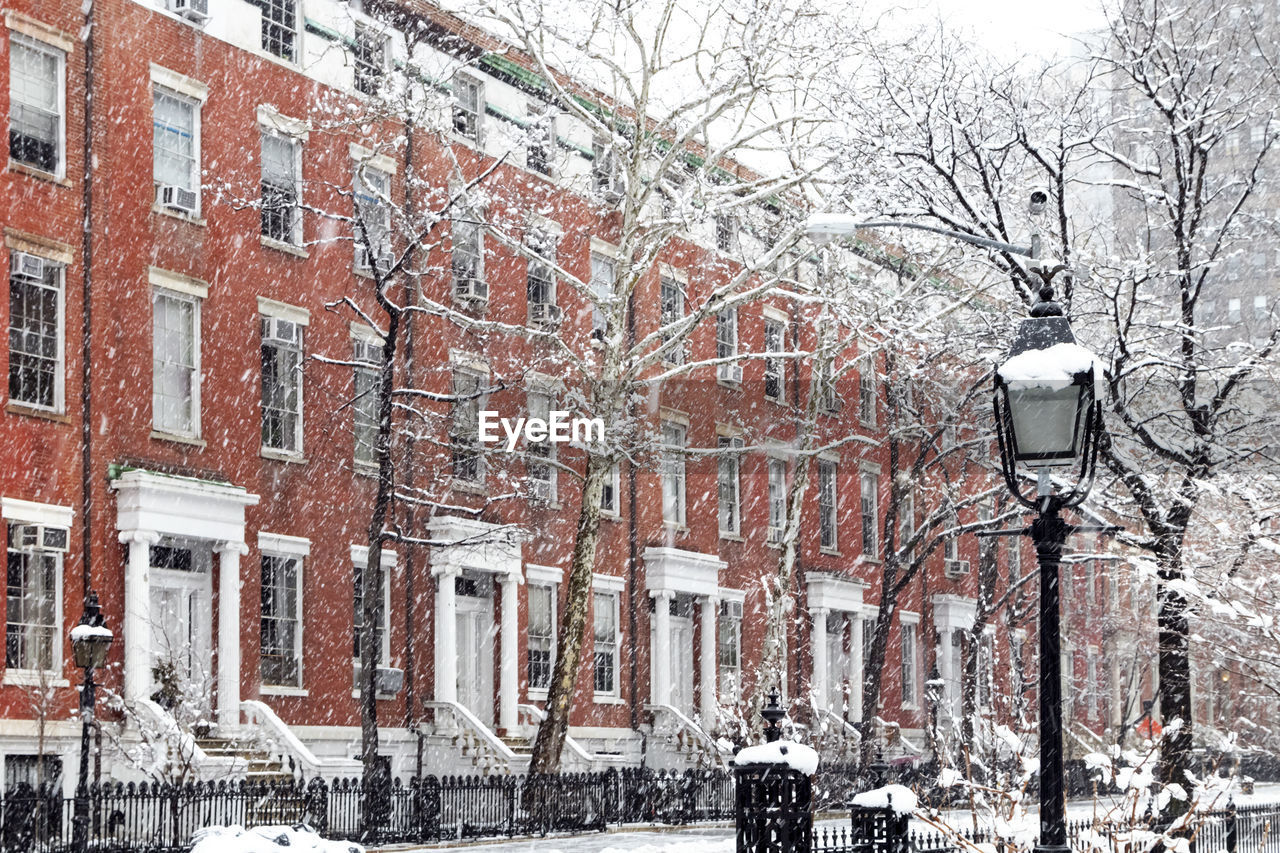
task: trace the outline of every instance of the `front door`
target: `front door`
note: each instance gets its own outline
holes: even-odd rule
[[[477,716],[485,725],[492,726],[494,722],[494,677],[493,673],[494,639],[497,628],[493,619],[492,582],[488,577],[475,578],[464,576],[456,579],[457,696],[459,702]]]
[[[211,590],[211,550],[205,545],[166,540],[150,548],[150,620],[152,635],[152,697],[180,718],[194,720],[207,714],[211,706],[213,678],[211,655],[212,599]]]

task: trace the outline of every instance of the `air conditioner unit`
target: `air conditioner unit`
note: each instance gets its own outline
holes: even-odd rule
[[[456,278],[454,284],[454,296],[458,299],[470,302],[488,302],[488,286],[484,280],[477,278]]]
[[[380,695],[396,695],[401,691],[404,681],[404,671],[398,668],[386,667],[378,667],[375,676],[375,692]]]
[[[743,368],[741,364],[731,363],[723,363],[718,366],[718,379],[722,381],[737,384],[741,383],[743,378]]]
[[[376,263],[376,269],[382,273],[388,273],[394,265],[395,261],[394,257],[390,251],[384,251],[377,256]]]
[[[197,193],[193,190],[181,187],[169,185],[161,185],[159,192],[160,204],[165,207],[182,211],[189,214],[194,214],[197,208],[198,198]]]
[[[208,0],[168,0],[168,10],[191,21],[201,23],[208,19]]]
[[[64,527],[35,524],[14,525],[11,532],[13,547],[24,550],[45,550],[66,553],[69,549],[69,529]]]
[[[264,339],[294,345],[300,344],[301,328],[298,323],[276,317],[262,317],[262,334]]]
[[[552,326],[558,325],[562,318],[562,311],[559,306],[547,303],[531,303],[529,307],[529,316],[531,324]]]
[[[951,560],[949,559],[944,561],[944,566],[945,574],[949,577],[960,577],[969,574],[970,568],[970,563],[966,560]]]
[[[45,260],[39,256],[24,252],[15,251],[11,255],[11,272],[15,275],[38,280],[44,278]]]

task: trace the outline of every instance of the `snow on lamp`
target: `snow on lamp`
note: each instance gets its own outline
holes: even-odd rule
[[[105,621],[101,613],[96,593],[91,592],[79,623],[72,629],[70,637],[76,666],[82,668],[98,668],[105,664],[109,648],[113,640],[113,634],[105,625]]]

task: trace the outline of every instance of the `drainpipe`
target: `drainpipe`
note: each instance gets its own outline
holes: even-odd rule
[[[91,449],[92,433],[91,383],[92,379],[92,313],[93,189],[93,129],[95,6],[93,0],[84,3],[84,137],[82,186],[83,200],[82,273],[82,319],[81,386],[80,399],[82,415],[81,440],[82,489],[81,510],[82,538],[82,595],[87,606],[92,580],[92,550],[93,474]]]
[[[637,513],[637,489],[635,467],[628,460],[628,547],[629,551],[628,582],[629,597],[628,628],[632,644],[629,671],[630,705],[630,725],[633,731],[638,731],[640,722],[637,700],[637,652],[639,641],[636,634],[637,628],[638,538]],[[636,335],[633,291],[628,297],[627,318],[627,328],[628,346],[634,346]],[[647,750],[647,738],[642,741],[642,753]],[[649,668],[652,674],[652,660]]]
[[[416,546],[406,545],[405,579],[406,648],[405,653],[405,713],[406,727],[416,736],[418,732],[416,709],[416,696],[415,587],[414,583]],[[409,221],[413,222],[413,156],[415,141],[414,124],[411,120],[406,123],[405,170],[405,206]],[[414,324],[410,316],[405,319],[405,373],[407,381],[412,383],[414,374]],[[402,477],[407,489],[411,490],[414,483],[413,470],[415,445],[412,430],[405,442],[405,463]],[[420,737],[414,737],[417,742],[416,763],[416,777],[422,778],[422,742]],[[409,529],[413,528],[415,512],[411,504],[407,509],[406,523]],[[406,289],[412,291],[412,275],[406,275]],[[407,251],[412,259],[414,250],[411,245]]]

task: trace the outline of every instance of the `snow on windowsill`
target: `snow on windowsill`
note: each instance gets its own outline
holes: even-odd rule
[[[197,830],[193,837],[192,853],[298,853],[315,850],[319,853],[364,853],[364,847],[350,842],[325,839],[310,829],[285,826],[262,826],[251,829],[234,826],[212,826]]]
[[[785,741],[778,741],[744,748],[738,752],[734,759],[735,767],[751,764],[764,765],[784,765],[804,775],[812,775],[816,772],[819,761],[817,752],[807,745]]]
[[[896,815],[907,815],[914,812],[918,804],[916,794],[905,786],[894,784],[861,793],[853,799],[852,805],[856,807],[871,808],[892,808]]]

